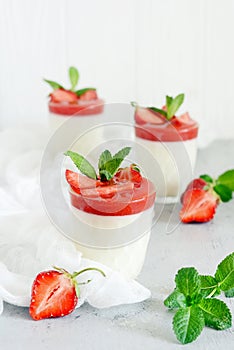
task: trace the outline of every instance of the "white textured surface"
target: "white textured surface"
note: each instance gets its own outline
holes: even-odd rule
[[[139,278],[141,282],[151,290],[153,298],[140,304],[116,307],[104,310],[97,310],[87,305],[84,306],[65,318],[36,322],[31,320],[28,314],[28,309],[5,305],[4,311],[0,321],[0,348],[6,350],[28,350],[32,348],[36,350],[44,349],[48,350],[69,348],[91,350],[129,350],[134,349],[161,350],[182,349],[181,345],[177,342],[171,328],[172,317],[173,313],[167,311],[163,305],[163,300],[172,289],[174,285],[173,281],[176,271],[183,266],[194,266],[203,274],[207,273],[213,274],[218,263],[228,254],[233,251],[234,243],[234,236],[233,232],[234,220],[233,214],[234,206],[234,201],[219,206],[215,219],[210,223],[198,225],[179,225],[172,234],[166,234],[166,226],[172,211],[172,206],[168,206],[164,209],[159,223],[153,230],[147,257],[144,268]],[[226,169],[233,167],[234,140],[217,142],[198,154],[198,165],[196,170],[197,174],[205,172],[217,175]],[[225,331],[217,331],[205,328],[198,340],[185,347],[194,350],[202,350],[233,349],[233,328]],[[233,300],[229,299],[227,303],[234,313],[234,305]],[[174,211],[177,215],[179,207]],[[160,212],[160,206],[156,207]]]
[[[233,18],[234,8],[234,0],[120,0],[116,1],[104,0],[33,0],[1,0],[0,5],[0,100],[1,124],[21,123],[23,119],[39,122],[47,110],[46,97],[50,89],[42,81],[42,77],[67,83],[67,69],[69,65],[76,65],[81,72],[80,87],[89,86],[96,86],[101,96],[108,102],[126,102],[137,100],[142,103],[159,105],[163,102],[165,94],[186,93],[185,107],[201,125],[200,144],[206,143],[215,137],[233,137],[234,122],[232,103],[234,84],[234,72],[233,68],[234,54],[233,38],[234,24]]]

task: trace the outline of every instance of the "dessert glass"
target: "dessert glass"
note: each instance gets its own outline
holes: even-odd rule
[[[196,160],[197,150],[197,146],[198,124],[186,114],[180,117],[174,117],[169,122],[166,118],[164,122],[156,123],[142,123],[142,120],[138,118],[137,109],[135,115],[135,130],[136,142],[145,148],[150,152],[160,168],[163,176],[161,178],[156,174],[152,174],[151,168],[151,164],[145,163],[140,154],[138,154],[139,159],[141,159],[141,164],[147,174],[151,174],[150,179],[154,184],[157,192],[157,200],[162,202],[171,203],[178,201],[188,182],[190,182],[192,178]]]
[[[135,186],[131,183],[116,184],[116,192],[108,198],[104,198],[98,194],[94,196],[75,192],[71,189],[69,191],[72,210],[77,220],[75,225],[73,237],[70,237],[76,244],[77,249],[82,252],[84,257],[100,262],[123,274],[128,278],[136,278],[140,272],[144,262],[148,244],[150,237],[153,218],[155,195],[155,189],[153,183],[145,178],[143,178],[141,184]]]

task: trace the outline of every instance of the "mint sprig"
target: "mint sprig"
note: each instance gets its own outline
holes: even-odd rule
[[[69,76],[71,84],[71,91],[75,91],[74,90],[77,85],[79,78],[79,73],[77,69],[74,67],[72,65],[69,69]]]
[[[164,116],[167,120],[171,120],[172,118],[178,110],[184,101],[184,97],[185,95],[183,93],[178,95],[174,98],[170,96],[166,96],[166,108],[164,109],[166,110],[155,107],[149,107],[147,108],[155,112],[159,113]],[[138,104],[131,102],[132,106],[136,107],[137,105]]]
[[[88,160],[81,155],[77,153],[72,151],[68,151],[64,153],[65,156],[69,156],[80,172],[90,178],[95,179],[99,178],[103,181],[110,181],[114,176],[118,170],[125,157],[130,153],[131,147],[126,147],[118,151],[113,157],[110,151],[106,150],[102,152],[99,158],[98,166],[99,170],[99,176],[97,175],[94,167],[90,164]]]
[[[224,259],[217,267],[214,277],[209,275],[199,275],[196,269],[192,267],[180,269],[176,275],[175,279],[176,287],[172,293],[164,300],[164,305],[170,309],[177,309],[173,319],[173,329],[178,340],[183,344],[189,343],[197,339],[205,325],[218,330],[223,330],[231,327],[232,321],[232,316],[228,307],[224,302],[214,297],[218,295],[223,291],[226,297],[234,297],[234,251]]]
[[[210,175],[204,174],[199,177],[201,178],[208,183],[207,184],[206,189],[214,191],[222,202],[226,202],[230,201],[233,197],[234,187],[234,169],[227,171],[220,175],[217,179],[213,178]]]
[[[45,79],[43,80],[50,85],[53,89],[54,90],[59,89],[61,89],[59,88],[64,89],[63,86],[58,83],[57,82]]]

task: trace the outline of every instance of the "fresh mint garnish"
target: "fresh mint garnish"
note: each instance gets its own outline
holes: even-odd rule
[[[182,104],[184,100],[184,94],[180,94],[173,98],[169,96],[166,97],[167,116],[167,119],[170,120],[175,114]]]
[[[59,88],[64,89],[63,86],[58,83],[57,82],[45,79],[43,80],[50,85],[53,89],[54,90],[59,89],[61,89]]]
[[[234,297],[234,253],[231,253],[219,264],[214,277],[209,275],[199,275],[195,268],[183,268],[179,270],[175,278],[176,286],[175,290],[164,300],[164,305],[170,309],[177,309],[173,319],[173,329],[177,338],[182,344],[186,344],[195,340],[200,334],[205,325],[219,330],[223,330],[231,327],[232,321],[232,317],[229,309],[225,303],[214,297],[224,291],[226,297]]]
[[[203,312],[204,317],[206,326],[219,330],[224,330],[231,327],[232,323],[232,317],[229,309],[226,304],[222,301],[218,299],[214,298],[210,299],[204,299],[200,302],[199,307]]]
[[[220,285],[221,290],[225,292],[233,288],[234,288],[234,252],[228,256],[219,264],[217,269],[215,275],[216,280],[219,282],[219,287]]]
[[[99,172],[99,176],[102,181],[107,181],[111,180],[119,169],[120,165],[124,159],[129,153],[132,147],[126,147],[117,152],[113,157],[109,150],[105,150],[100,156],[98,164]],[[67,151],[64,155],[69,156],[80,172],[88,177],[93,179],[97,179],[98,177],[96,173],[95,168],[81,155],[75,152],[71,151]]]
[[[205,322],[203,312],[196,306],[192,306],[190,307],[182,308],[178,310],[174,316],[173,321],[173,329],[178,340],[183,344],[191,343],[193,341],[197,339],[197,338],[201,333],[205,325]]]
[[[129,153],[131,149],[131,147],[126,147],[117,152],[113,157],[110,152],[106,150],[101,155],[99,159],[99,174],[102,181],[108,181],[112,179],[115,174],[118,170],[121,164],[124,159]]]
[[[88,177],[93,179],[97,179],[96,171],[95,170],[93,166],[81,155],[75,152],[69,151],[68,151],[63,155],[69,156],[73,162],[80,171],[82,173]]]
[[[79,78],[79,74],[78,70],[74,67],[73,66],[69,68],[69,76],[71,84],[71,89],[73,92],[78,82]]]
[[[167,118],[167,112],[164,110],[154,107],[149,107],[149,109],[155,112],[159,113]]]
[[[96,91],[96,88],[89,87],[91,88],[85,88],[75,91],[76,95],[79,97],[88,91],[92,90],[90,91]]]
[[[207,186],[203,189],[207,190],[211,189],[212,190],[216,193],[222,202],[226,202],[230,201],[233,197],[234,187],[234,169],[227,171],[221,175],[216,179],[213,178],[209,175],[205,174],[200,176],[200,178],[207,182]]]

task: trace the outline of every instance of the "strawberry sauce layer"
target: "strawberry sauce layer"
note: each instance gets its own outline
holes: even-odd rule
[[[178,117],[175,116],[169,121],[159,113],[153,111],[147,108],[137,107],[135,113],[135,133],[137,137],[148,140],[153,141],[161,141],[170,142],[183,141],[193,139],[197,137],[198,133],[198,124],[192,119],[190,117],[188,113],[186,113]]]
[[[121,182],[119,181],[112,184],[96,184],[96,187],[88,188],[87,187],[75,192],[75,188],[71,188],[70,192],[71,204],[76,208],[85,212],[98,215],[107,216],[121,216],[135,214],[139,213],[148,209],[154,204],[156,194],[153,183],[145,178],[142,178],[141,183],[135,184],[129,181],[125,181]]]
[[[97,100],[84,101],[80,101],[72,103],[62,102],[54,102],[50,101],[49,104],[49,111],[53,113],[68,116],[76,115],[80,116],[84,116],[103,113],[104,107],[104,100],[100,99],[95,99]]]

